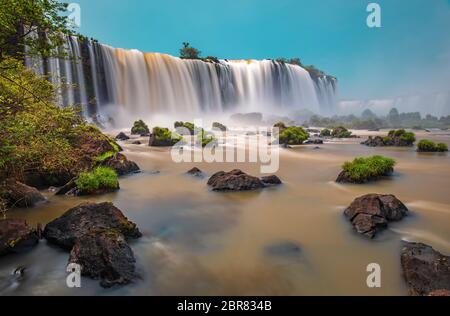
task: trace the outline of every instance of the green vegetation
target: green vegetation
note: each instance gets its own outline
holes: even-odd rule
[[[341,126],[334,128],[331,133],[331,136],[335,138],[348,138],[352,137],[352,132],[348,131],[345,127]]]
[[[183,43],[183,47],[184,48],[180,49],[180,58],[185,59],[200,59],[200,57],[201,51],[191,46],[190,47],[190,43],[186,42]]]
[[[213,122],[212,127],[214,129],[219,130],[225,132],[223,131],[227,131],[227,127],[224,125],[218,122]]]
[[[131,134],[134,135],[142,135],[149,134],[150,132],[149,128],[146,123],[142,120],[137,120],[139,121],[134,122],[133,126],[131,130]]]
[[[84,172],[80,174],[78,178],[75,182],[79,190],[84,194],[89,194],[94,193],[100,190],[115,190],[119,189],[119,185],[117,173],[113,169],[106,167],[96,167],[93,171],[89,172]]]
[[[345,162],[342,167],[346,177],[353,182],[358,183],[362,183],[374,179],[378,177],[387,175],[392,172],[394,167],[396,163],[394,159],[389,158],[381,156],[366,157],[368,158],[360,157],[356,158],[351,162]]]
[[[200,144],[201,142],[202,147],[205,147],[212,142],[217,143],[217,141],[215,137],[205,132],[204,129],[201,129],[197,134],[197,139]]]
[[[309,134],[301,127],[295,126],[289,126],[291,127],[286,127],[284,130],[280,131],[279,138],[279,144],[298,145],[303,144],[304,140],[305,141],[309,138]]]
[[[193,123],[187,122],[178,121],[174,123],[174,126],[177,130],[182,131],[183,128],[188,130],[191,135],[194,135],[195,130],[195,126]]]
[[[321,137],[330,137],[331,135],[331,130],[326,128],[322,130],[321,129],[320,136]]]
[[[401,130],[391,130],[388,135],[388,137],[395,140],[395,139],[399,139],[400,143],[404,143],[404,145],[411,146],[416,141],[415,134],[411,132],[407,132],[403,129],[399,129]]]
[[[287,127],[284,122],[278,122],[272,127],[277,128],[278,128],[280,132],[286,129]]]
[[[419,142],[417,146],[417,150],[420,152],[446,152],[448,151],[448,147],[447,144],[443,143],[436,143],[432,141],[424,139]]]
[[[182,136],[175,132],[171,132],[168,128],[155,127],[153,130],[153,134],[157,142],[167,142],[172,144],[173,145],[181,141],[183,138]]]

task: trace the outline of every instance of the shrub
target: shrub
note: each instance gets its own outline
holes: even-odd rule
[[[222,131],[227,131],[227,127],[224,125],[218,122],[213,122],[212,127],[214,129]]]
[[[424,139],[419,142],[417,146],[418,148],[417,150],[420,152],[444,152],[448,151],[448,147],[447,145],[443,143],[439,143],[437,144],[432,141]]]
[[[278,128],[280,132],[287,128],[284,122],[278,122],[272,127],[277,128]]]
[[[413,132],[408,132],[403,129],[398,129],[400,130],[391,130],[388,135],[397,146],[412,146],[416,140],[415,135]]]
[[[331,131],[331,136],[337,138],[350,138],[352,135],[352,133],[345,128],[346,127],[340,126],[335,128],[334,128],[332,132]]]
[[[331,135],[331,130],[330,130],[326,128],[322,130],[321,129],[320,136],[321,137],[330,137]]]
[[[393,171],[393,168],[396,163],[394,159],[389,158],[381,156],[373,156],[371,157],[360,157],[356,158],[351,162],[345,162],[342,167],[346,177],[353,182],[360,183],[365,182],[378,177],[382,176],[387,175]]]
[[[174,123],[175,130],[176,129],[180,129],[184,128],[188,130],[191,135],[193,135],[195,130],[195,125],[193,123],[187,122],[178,121]]]
[[[150,132],[149,128],[146,124],[146,123],[141,120],[135,121],[130,133],[133,135],[138,135],[149,134]]]
[[[197,134],[197,138],[200,143],[201,141],[202,147],[206,147],[209,143],[213,142],[217,142],[217,141],[214,136],[207,134],[202,128],[201,131]]]
[[[309,138],[309,134],[301,127],[296,126],[286,127],[283,131],[280,131],[279,140],[279,144],[299,145]]]
[[[96,167],[93,171],[89,172],[85,172],[81,173],[76,181],[77,188],[81,191],[86,194],[93,193],[99,190],[114,190],[119,189],[119,185],[117,173],[113,169],[106,167]]]

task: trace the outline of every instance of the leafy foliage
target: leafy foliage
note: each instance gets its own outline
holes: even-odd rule
[[[301,144],[309,138],[309,134],[301,127],[295,126],[290,126],[281,131],[280,130],[279,139],[279,143],[282,144],[295,145],[299,145]]]
[[[84,172],[80,174],[78,178],[75,182],[78,189],[85,193],[89,194],[102,189],[110,189],[114,190],[119,188],[119,185],[117,173],[112,169],[107,167],[96,167],[93,171],[89,172]]]
[[[184,48],[180,49],[180,58],[185,59],[200,59],[200,57],[201,51],[191,46],[190,47],[190,43],[186,42],[183,43],[183,47]]]
[[[419,152],[446,152],[448,151],[448,147],[447,144],[443,143],[440,143],[436,144],[435,142],[428,140],[424,139],[419,142],[417,146]]]
[[[345,162],[342,167],[347,176],[353,181],[358,183],[367,181],[371,179],[386,175],[392,172],[393,168],[396,163],[394,159],[389,158],[381,156],[374,156],[370,157],[360,157],[356,158],[351,162]]]
[[[136,135],[140,135],[147,134],[150,132],[149,128],[146,123],[142,120],[137,120],[139,121],[134,122],[133,126],[131,130],[131,134]]]
[[[345,128],[346,127],[340,126],[335,128],[334,128],[331,133],[331,136],[335,138],[348,138],[352,137],[352,133]]]
[[[322,129],[320,133],[320,137],[330,137],[331,135],[331,130],[326,128],[324,129]]]

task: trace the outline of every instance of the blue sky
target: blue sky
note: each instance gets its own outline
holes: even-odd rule
[[[425,92],[450,90],[450,0],[250,0],[74,0],[82,6],[82,25],[78,32],[115,47],[132,48],[150,52],[161,52],[177,55],[182,42],[187,41],[201,50],[203,54],[232,59],[292,57],[300,57],[305,64],[312,64],[339,78],[340,94],[342,98],[381,98]],[[367,13],[366,8],[370,2],[380,3],[382,11],[382,29],[369,29],[366,24]]]

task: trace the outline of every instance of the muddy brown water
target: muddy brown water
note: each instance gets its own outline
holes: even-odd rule
[[[402,240],[426,242],[445,254],[450,254],[450,157],[446,154],[424,154],[415,152],[413,148],[369,148],[359,144],[362,139],[329,142],[314,149],[315,145],[282,150],[280,156],[280,169],[276,174],[285,182],[282,186],[257,192],[233,193],[218,193],[209,191],[206,184],[209,175],[217,171],[238,168],[255,175],[259,175],[259,165],[247,163],[235,164],[173,163],[167,149],[151,148],[145,145],[131,145],[132,140],[122,143],[128,157],[139,164],[143,173],[120,178],[121,190],[116,193],[88,198],[57,197],[47,192],[49,203],[27,210],[18,209],[10,211],[7,216],[25,218],[32,224],[47,223],[83,201],[111,201],[123,211],[128,218],[137,223],[145,237],[131,242],[137,261],[137,267],[140,277],[134,284],[105,290],[95,281],[83,277],[81,289],[69,289],[66,285],[66,266],[69,254],[42,241],[31,251],[24,254],[7,256],[0,259],[0,295],[406,295],[407,291],[401,273],[399,258]],[[411,212],[409,217],[400,222],[392,224],[374,240],[368,240],[356,234],[343,216],[343,210],[357,197],[369,193],[393,193],[408,206]],[[366,156],[380,154],[395,158],[398,163],[391,178],[364,185],[344,185],[333,183],[343,162],[358,156]],[[368,288],[366,266],[371,263],[379,263],[382,269],[382,287],[375,289]],[[426,138],[450,144],[450,132],[434,131],[430,133],[419,133],[418,138]],[[208,175],[200,180],[184,173],[196,165]],[[27,270],[23,279],[17,279],[10,274],[19,266],[25,266]],[[359,135],[377,134],[358,131]]]

